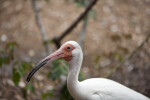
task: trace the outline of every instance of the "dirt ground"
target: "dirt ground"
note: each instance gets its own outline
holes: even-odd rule
[[[121,61],[130,55],[132,51],[136,49],[142,42],[150,32],[150,0],[99,0],[94,7],[96,14],[96,19],[89,18],[88,26],[86,32],[83,49],[84,55],[82,70],[86,78],[97,77],[104,77],[109,74],[112,70],[116,66],[121,63]],[[46,56],[45,51],[43,46],[40,32],[35,21],[35,16],[30,0],[1,0],[0,3],[0,48],[3,48],[7,42],[11,41],[15,41],[19,44],[19,48],[16,49],[15,55],[23,60],[28,61],[32,61],[37,62]],[[125,85],[149,97],[150,97],[150,57],[150,40],[139,50],[135,54],[130,60],[123,64],[121,68],[108,78],[112,79]],[[38,0],[37,3],[40,13],[42,23],[47,34],[49,39],[51,39],[55,36],[59,36],[84,10],[82,7],[78,7],[74,4],[72,0],[49,0],[49,2],[42,0]],[[19,100],[23,99],[23,94],[19,92],[23,90],[19,87],[15,87],[10,78],[12,77],[8,74],[11,68],[5,68],[4,66],[0,70],[0,100],[7,100],[12,98],[12,100]],[[78,41],[80,30],[81,32],[82,22],[71,32],[72,33],[63,39],[62,43],[69,40],[73,40]],[[40,82],[41,86],[36,92],[34,96],[31,96],[27,99],[40,99],[40,92],[45,85],[50,87],[53,82],[49,81],[46,77],[42,76],[44,82]],[[55,46],[51,43],[51,49],[56,50]],[[25,78],[21,81],[25,83]],[[11,67],[10,65],[7,66]]]

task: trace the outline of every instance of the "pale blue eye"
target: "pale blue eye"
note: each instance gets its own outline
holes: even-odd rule
[[[72,48],[69,46],[66,48],[69,50]]]

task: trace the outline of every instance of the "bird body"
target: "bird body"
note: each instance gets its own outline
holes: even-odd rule
[[[75,88],[73,94],[71,92],[72,96],[76,99],[74,100],[149,100],[148,98],[141,94],[129,88],[122,85],[121,84],[111,80],[103,78],[91,78],[93,79],[88,79],[78,83],[78,85],[76,86],[78,90],[77,89],[77,93],[75,93]]]
[[[103,78],[93,78],[85,80],[80,82],[78,81],[78,77],[80,70],[82,64],[83,56],[82,50],[80,46],[77,42],[73,41],[68,41],[61,46],[60,49],[55,52],[47,57],[43,60],[32,70],[28,76],[27,81],[31,80],[30,79],[37,70],[42,66],[48,62],[59,58],[63,58],[64,59],[68,62],[69,66],[69,71],[67,81],[67,87],[70,93],[73,97],[76,100],[150,100],[150,99],[143,95],[121,84],[111,80]]]

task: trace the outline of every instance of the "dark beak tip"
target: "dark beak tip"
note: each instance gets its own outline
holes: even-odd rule
[[[31,71],[27,77],[26,81],[29,82],[32,76],[31,75]]]
[[[48,62],[51,58],[50,58],[48,59],[47,59],[36,65],[35,68],[32,69],[32,70],[27,77],[26,81],[29,82],[32,77],[36,71]]]
[[[28,83],[30,80],[30,78],[28,76],[26,80]]]

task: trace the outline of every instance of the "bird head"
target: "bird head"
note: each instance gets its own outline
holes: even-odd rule
[[[81,51],[81,49],[78,43],[74,41],[69,41],[65,43],[59,48],[59,49],[45,58],[39,63],[34,67],[36,68],[33,68],[31,72],[29,74],[27,78],[28,83],[29,82],[31,78],[38,69],[40,69],[43,65],[47,64],[47,63],[57,59],[62,58],[68,62],[70,62],[73,58],[74,57],[77,55],[78,55],[79,51]]]

